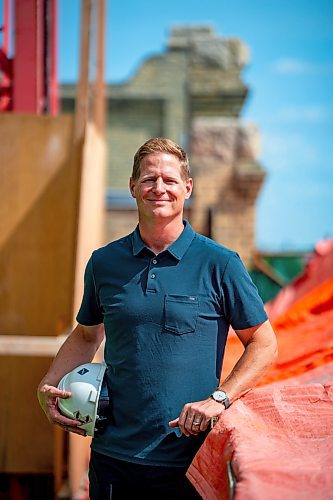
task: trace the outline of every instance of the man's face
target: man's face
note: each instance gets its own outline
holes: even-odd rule
[[[172,219],[183,213],[184,201],[190,197],[193,183],[192,179],[184,179],[181,171],[180,162],[176,156],[166,153],[155,153],[145,156],[141,162],[139,176],[136,180],[130,179],[130,187],[131,193],[136,200],[140,217],[147,219],[164,218]]]

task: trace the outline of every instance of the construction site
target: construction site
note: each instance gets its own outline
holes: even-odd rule
[[[259,129],[243,121],[240,114],[250,90],[242,79],[242,70],[248,63],[248,48],[243,40],[218,36],[211,26],[173,27],[170,31],[164,52],[146,59],[131,78],[119,85],[105,83],[105,0],[81,0],[80,58],[79,77],[75,84],[59,83],[57,71],[57,0],[3,0],[3,21],[0,43],[0,358],[1,413],[0,418],[0,500],[68,499],[81,500],[89,498],[88,472],[91,438],[69,433],[49,423],[36,399],[37,387],[59,349],[75,325],[83,293],[83,277],[87,261],[94,250],[135,230],[138,211],[128,189],[134,150],[151,137],[169,137],[188,150],[195,187],[192,197],[185,203],[185,216],[195,231],[239,253],[259,291],[278,341],[279,357],[255,388],[233,403],[210,432],[187,470],[187,477],[203,500],[326,500],[333,497],[333,238],[319,240],[311,252],[264,253],[255,248],[255,204],[266,177],[258,158]],[[230,326],[220,381],[224,381],[245,349]],[[93,361],[102,362],[104,349],[99,349]]]

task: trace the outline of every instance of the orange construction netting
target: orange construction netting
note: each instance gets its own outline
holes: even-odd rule
[[[236,500],[283,499],[333,499],[333,239],[319,243],[303,274],[277,296],[266,308],[276,333],[279,347],[278,361],[261,380],[259,386],[232,405],[209,435],[190,466],[188,476],[204,499],[228,499],[235,495]],[[243,347],[235,333],[230,331],[221,380],[230,372],[243,351]],[[237,485],[233,494],[231,490],[231,469]]]
[[[286,379],[332,361],[333,361],[333,277],[331,277],[293,303],[287,310],[272,322],[278,340],[279,352],[278,361],[263,378],[258,385],[264,385],[279,380]],[[222,374],[222,380],[230,371],[243,351],[243,347],[235,333],[231,331],[227,342],[225,359]]]

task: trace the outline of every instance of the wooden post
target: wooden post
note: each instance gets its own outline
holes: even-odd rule
[[[92,4],[91,0],[82,0],[82,6],[81,10],[82,14],[81,21],[81,37],[80,60],[80,64],[79,79],[77,87],[75,114],[74,137],[74,141],[77,142],[83,139],[89,111],[89,78],[90,56],[91,17]]]
[[[95,92],[94,115],[94,119],[97,130],[102,134],[104,133],[105,125],[105,91],[104,72],[105,50],[105,21],[106,15],[105,0],[100,0],[96,2],[97,6],[96,7],[97,11],[96,16],[96,33],[97,37],[96,46],[96,71]]]
[[[80,76],[77,88],[75,119],[74,145],[79,145],[80,163],[79,182],[77,192],[77,230],[73,303],[73,324],[82,298],[84,268],[93,250],[102,244],[102,236],[104,204],[105,143],[101,133],[104,125],[104,80],[103,76],[104,54],[104,23],[105,11],[104,0],[82,0],[81,43],[81,51]],[[82,482],[87,472],[90,453],[90,439],[72,434],[69,439],[68,471],[71,497],[76,498],[81,494]],[[91,96],[89,83],[90,69],[97,59],[97,64],[94,88],[97,94]],[[91,30],[94,22],[97,30]],[[91,50],[91,45],[97,49]],[[92,35],[97,39],[91,40]]]

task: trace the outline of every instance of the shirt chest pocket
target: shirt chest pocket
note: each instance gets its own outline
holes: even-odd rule
[[[193,332],[195,331],[197,321],[199,305],[198,297],[194,296],[180,295],[165,295],[165,319],[164,328],[168,331],[180,335]]]

